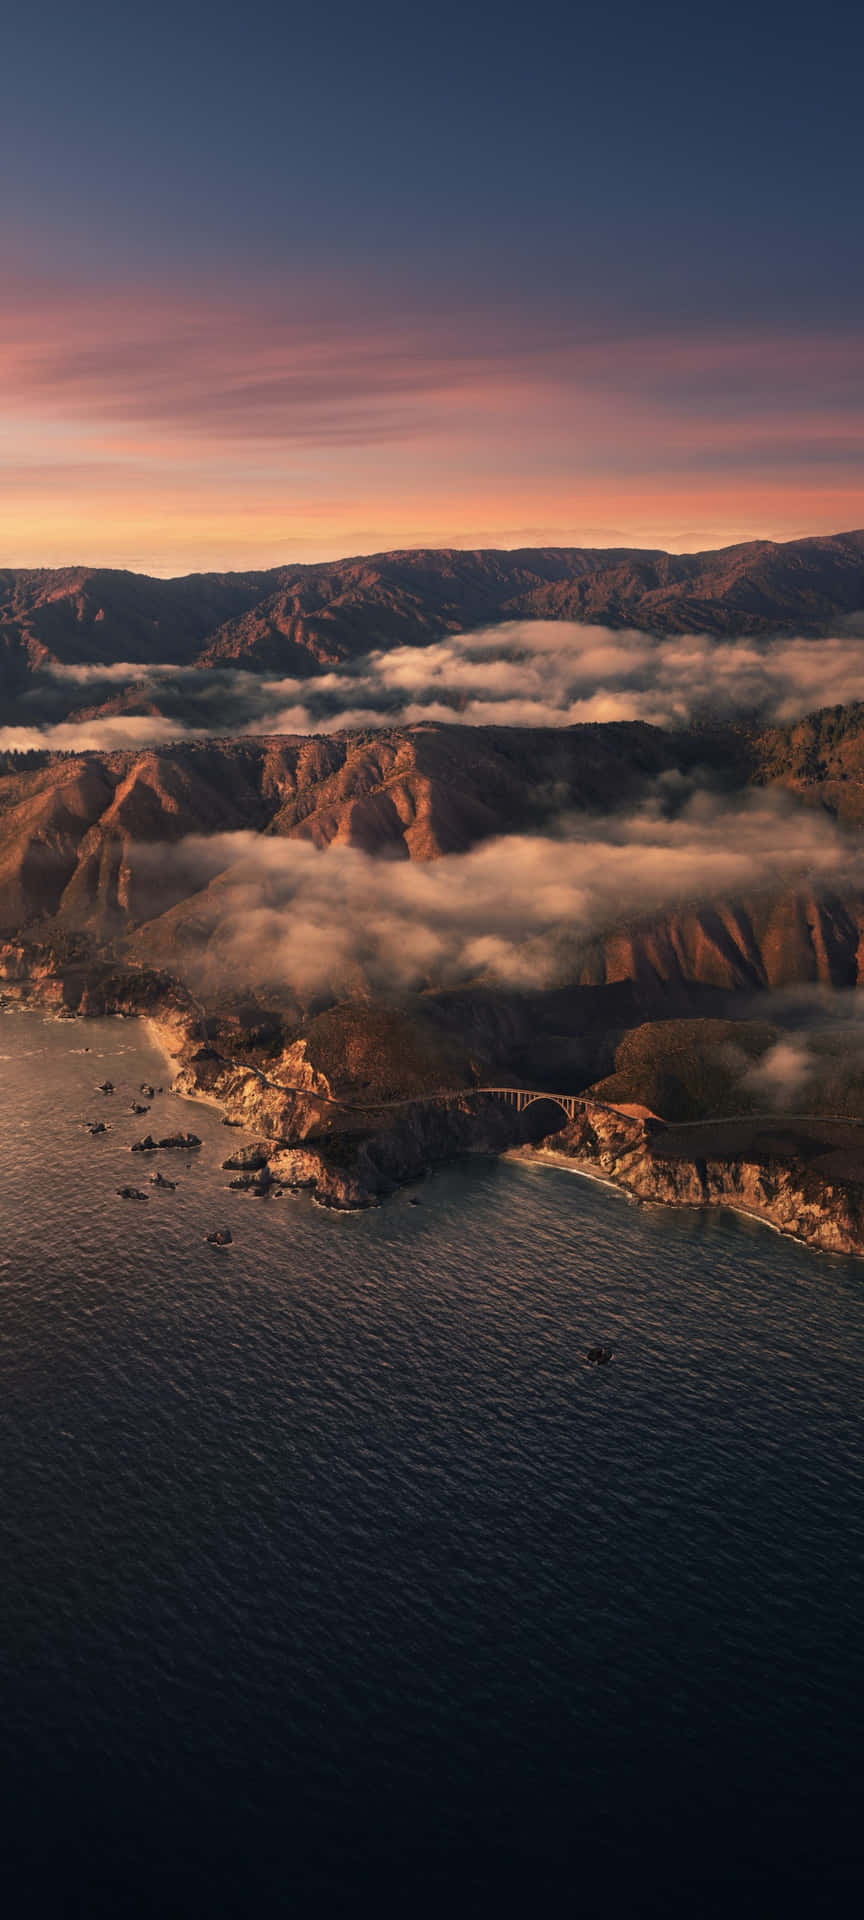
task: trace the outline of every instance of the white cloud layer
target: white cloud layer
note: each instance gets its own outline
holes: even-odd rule
[[[177,849],[158,847],[151,854],[164,878],[167,861],[182,862],[184,875],[198,873],[202,889],[170,926],[208,978],[286,983],[302,991],[457,984],[470,979],[511,986],[552,986],[573,978],[578,957],[591,937],[620,923],[661,909],[795,883],[856,878],[859,856],[827,816],[785,805],[763,795],[733,809],[698,794],[674,821],[649,810],[605,821],[570,817],[560,838],[511,835],[429,863],[382,860],[341,844],[322,851],[305,841],[241,833],[184,840]]]
[[[57,698],[63,688],[64,714],[59,721],[34,709],[33,724],[0,728],[0,747],[25,751],[32,748],[78,750],[165,744],[169,739],[228,733],[327,733],[341,729],[434,723],[562,727],[584,722],[641,721],[664,727],[685,725],[695,718],[789,721],[819,707],[864,700],[864,636],[850,620],[847,630],[825,638],[715,640],[705,635],[664,636],[564,622],[520,621],[451,636],[426,646],[374,651],[352,665],[306,678],[228,668],[143,667],[137,664],[53,668]],[[78,722],[68,717],[70,688],[86,689],[87,717]],[[103,718],[92,714],[92,708],[110,699],[116,710]]]
[[[180,729],[171,719],[152,715],[123,715],[78,722],[68,721],[44,727],[0,727],[0,751],[24,753],[45,750],[76,753],[89,751],[108,752],[123,749],[165,746],[179,737],[188,738],[197,737],[197,729]]]

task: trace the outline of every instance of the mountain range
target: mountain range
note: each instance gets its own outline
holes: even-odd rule
[[[717,635],[793,632],[818,634],[864,606],[864,530],[781,543],[758,541],[691,555],[633,549],[413,550],[246,573],[207,573],[171,580],[85,566],[0,572],[0,695],[10,702],[51,667],[190,666],[276,671],[303,677],[361,657],[371,650],[426,643],[445,634],[518,618],[581,621],[667,634],[694,631]]]
[[[131,941],[130,951],[169,966],[194,947],[208,947],[237,908],[238,888],[267,894],[267,876],[250,879],[251,837],[265,849],[287,842],[319,851],[333,846],[381,860],[382,887],[396,862],[425,866],[521,836],[564,845],[574,819],[602,832],[620,815],[638,840],[660,812],[672,836],[656,852],[661,869],[692,836],[691,800],[721,808],[719,838],[725,839],[724,812],[761,795],[792,810],[794,865],[803,866],[795,818],[832,822],[849,837],[851,863],[864,810],[864,704],[768,729],[690,727],[673,732],[636,723],[534,729],[432,725],[304,736],[177,743],[160,750],[0,757],[0,932],[41,936],[62,929],[84,933],[96,943]],[[730,990],[814,980],[846,986],[859,978],[864,919],[859,889],[808,869],[789,890],[755,878],[745,898],[721,898],[698,867],[698,839],[695,874],[686,897],[670,882],[668,911],[640,910],[640,883],[623,868],[617,910],[574,930],[581,952],[571,977],[586,984],[628,979],[647,987],[701,985]],[[782,814],[764,828],[769,841],[789,830]],[[501,887],[526,885],[503,864]]]
[[[864,980],[864,703],[852,699],[777,725],[754,705],[712,702],[712,672],[725,636],[795,653],[785,634],[836,662],[859,648],[864,607],[864,532],[778,544],[760,542],[700,555],[548,549],[515,553],[409,552],[303,567],[166,580],[90,568],[0,573],[0,720],[10,727],[0,761],[0,993],[80,1012],[148,1012],[161,1023],[186,1091],[219,1100],[230,1119],[304,1151],[290,1178],[310,1177],[331,1204],[359,1204],[442,1155],[472,1146],[495,1150],[527,1136],[515,1117],[472,1105],[471,1087],[502,1081],[577,1089],[679,1119],[744,1113],[807,1089],[807,1110],[864,1119],[864,1069],[855,1022],[800,1045],[783,995],[830,995],[833,1010]],[[470,724],[473,715],[360,725],[331,712],[324,731],[254,731],[239,694],[279,673],[311,684],[376,652],[402,673],[401,648],[422,649],[481,626],[530,619],[637,628],[661,636],[709,635],[700,717],[662,726],[626,718],[575,724]],[[219,732],[193,723],[160,667],[191,670],[222,688]],[[157,715],[161,731],[111,751],[110,714]],[[541,644],[529,660],[487,656],[490,685],[547,673]],[[443,1085],[465,1091],[458,1111],[434,1106],[370,1113],[369,1102],[420,1101]],[[63,715],[65,752],[19,750]],[[769,1218],[773,1133],[753,1146]],[[828,1224],[829,1244],[864,1246],[864,1197],[859,1225]],[[530,1138],[556,1123],[545,1105],[532,1111]],[[77,727],[98,716],[92,750],[80,751]],[[650,686],[655,642],[642,669]]]

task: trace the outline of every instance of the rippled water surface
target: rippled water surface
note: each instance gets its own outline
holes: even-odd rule
[[[637,1209],[611,1191],[557,1170],[481,1160],[451,1168],[371,1214],[334,1218],[303,1197],[263,1201],[227,1191],[219,1163],[237,1140],[211,1111],[164,1094],[142,1121],[126,1111],[141,1082],[169,1077],[142,1028],[120,1020],[48,1024],[18,1013],[0,1018],[0,1330],[4,1819],[21,1912],[199,1914],[350,1911],[355,1900],[499,1913],[508,1905],[594,1914],[825,1911],[859,1879],[864,1264],[821,1257],[743,1220]],[[181,1125],[204,1136],[200,1154],[157,1156],[179,1187],[136,1206],[115,1196],[127,1180],[145,1187],[154,1163],[127,1151],[136,1136]],[[615,1346],[611,1368],[586,1369],[582,1352],[597,1339]],[[203,1233],[223,1223],[235,1234],[229,1253],[205,1246]],[[84,1118],[109,1118],[111,1133],[91,1140]]]

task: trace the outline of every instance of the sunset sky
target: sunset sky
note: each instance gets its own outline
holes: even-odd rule
[[[422,9],[391,5],[152,4],[133,13],[114,4],[11,1],[4,30],[0,324],[0,565],[101,562],[157,572],[266,565],[404,545],[634,544],[688,548],[849,528],[864,523],[864,393],[861,82],[864,15],[832,0],[814,13],[794,5],[726,6],[710,16],[687,5],[440,4]]]

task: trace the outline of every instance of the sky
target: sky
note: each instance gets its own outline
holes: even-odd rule
[[[742,6],[534,4],[306,5],[155,0],[136,11],[92,0],[6,0],[0,159],[0,565],[103,563],[168,574],[204,568],[253,567],[403,546],[640,545],[692,550],[754,537],[788,538],[864,525],[864,268],[860,92],[864,15],[847,4]]]

